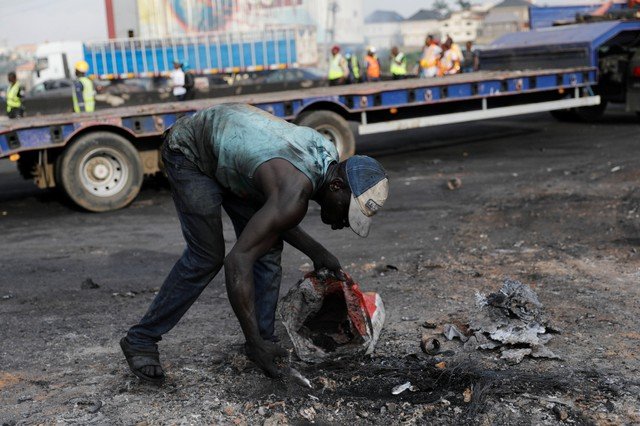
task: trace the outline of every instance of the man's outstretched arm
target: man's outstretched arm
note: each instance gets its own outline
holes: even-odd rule
[[[253,266],[256,260],[273,247],[282,233],[296,226],[303,219],[308,207],[308,200],[299,191],[283,191],[275,189],[271,194],[264,205],[249,221],[238,239],[236,244],[227,256],[224,263],[225,269],[227,291],[231,305],[239,321],[247,342],[247,355],[271,377],[278,377],[280,373],[273,362],[275,357],[286,355],[278,346],[265,342],[260,335],[255,312],[255,295],[253,277]]]
[[[314,269],[317,271],[324,268],[328,269],[332,273],[339,279],[345,280],[339,260],[323,246],[304,231],[300,226],[296,227],[285,232],[282,236],[285,241],[295,248],[299,250],[311,259],[314,264]]]

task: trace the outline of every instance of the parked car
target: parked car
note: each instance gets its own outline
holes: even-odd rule
[[[71,92],[73,85],[73,81],[70,79],[55,79],[53,80],[47,80],[35,85],[28,93],[28,98],[58,97],[65,95],[71,96]]]

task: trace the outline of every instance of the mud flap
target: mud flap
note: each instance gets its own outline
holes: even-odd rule
[[[362,292],[357,284],[347,275],[347,281],[340,281],[328,275],[313,272],[308,274],[291,289],[280,303],[279,312],[298,357],[304,361],[313,363],[341,357],[369,354],[373,352],[384,323],[385,315],[384,305],[379,294],[372,292]]]

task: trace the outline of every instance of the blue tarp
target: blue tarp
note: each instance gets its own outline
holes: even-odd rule
[[[622,31],[635,30],[640,30],[640,21],[620,22],[622,21],[607,21],[598,23],[580,24],[545,28],[532,31],[507,34],[494,41],[490,46],[490,50],[497,49],[529,47],[532,46],[552,46],[572,44],[589,45],[593,50]]]
[[[487,48],[480,52],[481,69],[536,69],[541,68],[598,66],[598,48],[620,35],[625,36],[633,36],[640,32],[640,20],[635,21],[610,21],[543,28],[537,30],[507,34],[497,39]]]

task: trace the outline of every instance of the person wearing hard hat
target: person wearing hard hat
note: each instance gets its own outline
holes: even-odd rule
[[[376,48],[370,45],[367,49],[367,53],[365,57],[365,76],[367,81],[380,81],[381,70],[380,65],[379,59],[376,55]]]
[[[331,48],[332,57],[330,60],[330,64],[328,76],[330,86],[341,85],[346,83],[349,76],[349,71],[347,62],[345,58],[341,55],[339,46],[336,45]]]
[[[350,84],[359,83],[361,78],[360,71],[360,66],[357,55],[352,54],[349,50],[345,54],[345,58],[348,64],[349,74],[349,80],[348,78]]]
[[[75,71],[76,79],[74,83],[72,95],[74,112],[78,113],[85,112],[93,112],[95,109],[95,92],[93,82],[86,75],[89,69],[89,65],[86,61],[82,60],[75,63]]]

